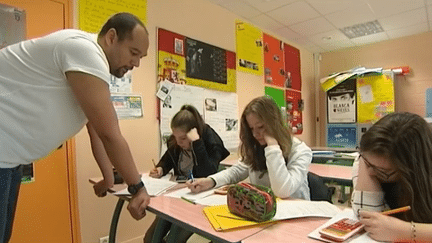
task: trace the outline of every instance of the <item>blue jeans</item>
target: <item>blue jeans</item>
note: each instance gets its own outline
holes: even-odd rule
[[[21,184],[22,170],[22,166],[11,168],[0,168],[0,243],[6,243],[10,240],[17,201],[19,190]]]

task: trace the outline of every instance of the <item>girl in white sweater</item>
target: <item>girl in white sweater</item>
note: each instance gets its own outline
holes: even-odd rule
[[[240,128],[240,159],[236,164],[229,168],[218,173],[205,178],[198,179],[193,182],[189,181],[186,183],[192,192],[198,192],[225,185],[239,182],[249,177],[250,183],[267,186],[272,189],[277,197],[284,198],[290,197],[310,200],[310,196],[307,178],[308,168],[312,158],[312,153],[310,148],[303,142],[298,139],[293,137],[283,118],[280,110],[274,101],[270,97],[263,96],[254,99],[248,104],[242,114]]]

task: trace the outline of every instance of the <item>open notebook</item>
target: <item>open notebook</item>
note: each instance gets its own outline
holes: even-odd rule
[[[278,200],[277,203],[276,215],[269,221],[260,222],[250,221],[230,213],[227,205],[208,206],[203,209],[204,213],[213,227],[217,231],[221,231],[238,228],[259,225],[270,223],[274,223],[280,220],[305,217],[326,217],[330,218],[339,213],[340,209],[334,205],[324,201],[319,202],[315,201],[293,200]]]
[[[166,176],[159,178],[153,178],[148,175],[148,173],[144,174],[143,174],[141,178],[144,183],[145,186],[147,191],[150,196],[156,196],[161,194],[172,188],[178,184],[177,182],[170,181],[171,174],[167,174]],[[127,189],[127,188],[120,191],[113,193],[115,195],[130,195],[130,194]]]

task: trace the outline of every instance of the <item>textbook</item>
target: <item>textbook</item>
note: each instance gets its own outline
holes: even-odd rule
[[[316,201],[294,200],[284,200],[278,199],[277,204],[276,215],[271,220],[260,222],[251,221],[233,214],[229,210],[227,204],[221,205],[204,207],[203,211],[213,228],[217,231],[221,231],[238,228],[273,223],[281,220],[305,217],[326,217],[331,218],[341,211],[338,207],[325,201]]]

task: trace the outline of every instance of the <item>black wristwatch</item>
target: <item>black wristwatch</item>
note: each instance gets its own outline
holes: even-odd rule
[[[140,189],[144,187],[144,185],[143,181],[141,181],[137,184],[128,186],[128,191],[131,195],[135,195]]]

